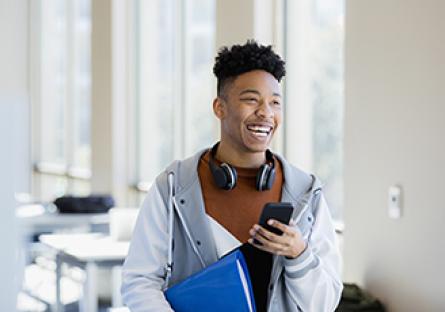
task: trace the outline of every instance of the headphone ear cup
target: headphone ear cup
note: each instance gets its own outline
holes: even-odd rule
[[[256,183],[256,189],[259,191],[263,191],[265,190],[267,186],[267,182],[270,169],[270,166],[267,164],[263,164],[259,169],[257,174]]]
[[[267,164],[263,164],[260,168],[257,175],[256,183],[256,187],[258,191],[262,191],[269,190],[271,189],[275,180],[275,169]]]
[[[224,169],[220,167],[213,170],[212,171],[212,176],[213,174],[214,181],[218,188],[220,188],[225,189],[228,182],[227,179],[228,181],[227,175]]]
[[[226,190],[230,190],[234,188],[236,184],[237,178],[237,173],[235,169],[227,163],[223,163],[220,165],[215,164],[214,159],[217,149],[219,142],[214,145],[210,151],[209,162],[209,168],[213,177],[213,179],[217,187]]]
[[[224,177],[225,183],[221,188],[225,189],[226,190],[230,190],[234,188],[236,184],[237,178],[237,173],[235,169],[233,167],[226,163],[222,163],[220,166],[221,171],[224,172]]]
[[[270,190],[272,187],[274,183],[275,179],[275,168],[271,167],[269,171],[267,177],[267,179],[265,187],[266,190]]]

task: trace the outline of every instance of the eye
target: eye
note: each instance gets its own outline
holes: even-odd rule
[[[246,98],[240,99],[245,102],[256,103],[258,102],[258,99],[257,98],[249,97],[250,98]]]
[[[281,102],[279,101],[273,101],[272,105],[273,104],[275,106],[281,106]]]

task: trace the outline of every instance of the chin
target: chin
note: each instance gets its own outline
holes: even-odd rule
[[[246,150],[256,153],[265,152],[270,146],[270,142],[266,143],[254,143],[254,144],[245,142],[247,143],[244,144]]]
[[[255,137],[248,132],[243,134],[241,137],[241,141],[244,146],[245,150],[255,153],[265,152],[266,150],[270,148],[271,142],[274,136],[273,137],[274,132],[270,133],[267,137]]]

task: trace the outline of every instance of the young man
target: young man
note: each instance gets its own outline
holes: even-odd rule
[[[175,162],[157,177],[142,206],[133,236],[129,253],[124,265],[122,290],[124,302],[133,311],[172,311],[163,294],[169,250],[168,214],[169,196],[167,173],[173,173],[174,185],[173,267],[168,285],[173,285],[216,261],[224,254],[246,241],[252,249],[262,250],[263,259],[256,269],[264,274],[267,284],[264,289],[257,285],[255,296],[258,311],[333,311],[338,303],[342,289],[342,285],[339,273],[339,256],[332,221],[318,180],[294,167],[280,156],[271,153],[268,149],[273,136],[282,120],[282,98],[279,82],[285,74],[284,62],[272,50],[270,46],[262,46],[253,41],[249,41],[245,44],[222,48],[217,56],[214,71],[217,78],[217,97],[213,103],[214,113],[220,121],[221,130],[220,141],[211,148],[201,151],[189,159]],[[283,235],[276,235],[257,224],[260,214],[265,202],[291,202],[295,208],[292,225],[285,225],[275,221],[270,225],[281,230]]]

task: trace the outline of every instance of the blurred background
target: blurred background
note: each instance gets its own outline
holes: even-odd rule
[[[443,259],[445,255],[442,224],[445,214],[440,192],[444,186],[445,135],[445,67],[444,2],[439,0],[242,0],[0,0],[0,30],[2,41],[0,52],[0,164],[1,168],[0,191],[1,246],[0,269],[5,288],[0,294],[1,311],[102,311],[122,305],[119,293],[120,266],[125,256],[138,208],[153,180],[172,160],[186,157],[213,144],[218,139],[219,125],[212,111],[212,101],[216,94],[216,82],[212,70],[215,55],[221,46],[243,43],[249,38],[271,46],[286,60],[286,76],[282,84],[284,99],[284,123],[273,141],[273,149],[304,170],[315,173],[322,181],[341,245],[344,281],[356,283],[381,300],[389,311],[443,311],[445,307]],[[54,201],[58,198],[69,199],[63,203]]]

